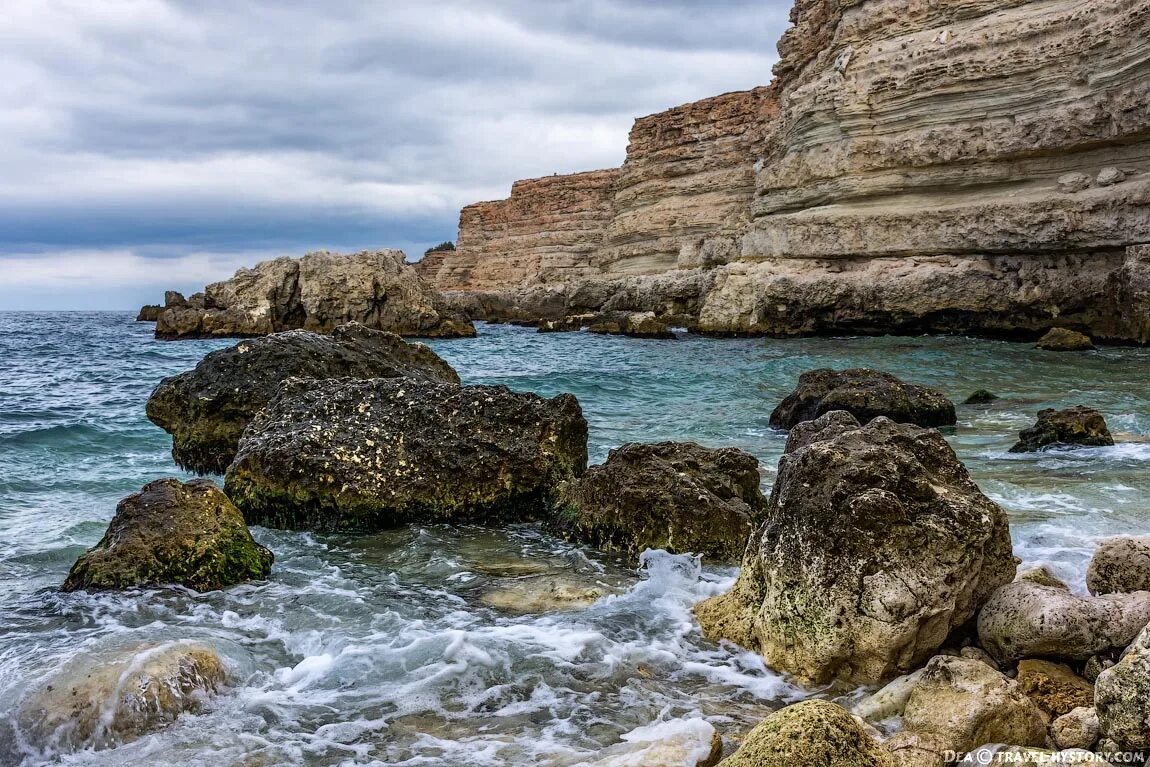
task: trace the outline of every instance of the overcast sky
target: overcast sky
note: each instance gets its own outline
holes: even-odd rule
[[[778,37],[785,27],[791,0],[56,0],[0,0],[0,309],[127,308],[159,300],[166,286],[190,292],[260,259],[318,249],[404,248],[411,256],[456,234],[458,209],[469,202],[505,197],[514,179],[614,166],[622,162],[632,119],[702,97],[768,83]]]

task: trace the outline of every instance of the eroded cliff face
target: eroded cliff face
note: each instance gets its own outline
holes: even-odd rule
[[[461,278],[440,288],[502,294],[482,300],[530,313],[539,308],[539,286],[547,285],[548,312],[561,313],[595,293],[642,310],[687,310],[697,330],[721,333],[965,331],[1012,335],[1036,334],[1055,324],[1077,326],[1104,339],[1146,342],[1148,321],[1143,304],[1150,266],[1138,245],[1150,242],[1150,3],[1140,0],[797,0],[772,86],[688,105],[637,121],[625,164],[613,181],[608,217],[600,232],[582,228],[583,243],[565,272],[540,279],[505,264],[531,263],[537,247],[509,251],[492,234],[500,219],[464,215],[461,230],[462,261],[469,257],[466,240],[483,243],[484,274],[513,273],[516,280]],[[666,302],[647,288],[653,284],[700,291],[691,301]],[[517,241],[546,240],[544,229]]]

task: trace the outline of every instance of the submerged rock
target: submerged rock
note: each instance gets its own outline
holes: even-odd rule
[[[201,473],[222,473],[234,458],[240,436],[254,415],[266,405],[282,382],[292,377],[325,378],[382,378],[405,377],[459,384],[458,374],[427,345],[407,342],[395,334],[370,329],[355,322],[337,328],[329,335],[297,330],[244,341],[232,347],[210,353],[192,370],[162,380],[145,405],[149,420],[173,435],[172,457],[184,468]]]
[[[107,749],[129,742],[175,721],[181,713],[199,711],[209,697],[224,686],[227,676],[224,664],[214,649],[199,643],[184,641],[149,647],[134,647],[110,657],[82,655],[67,664],[21,702],[16,717],[17,726],[26,742],[44,753],[70,752],[85,749]]]
[[[963,404],[968,405],[979,405],[988,404],[998,400],[998,396],[986,389],[979,389],[974,392],[965,400]]]
[[[452,338],[475,336],[474,326],[461,314],[449,308],[444,299],[405,262],[404,254],[396,249],[345,255],[327,252],[312,252],[299,259],[283,258],[262,262],[250,269],[240,269],[231,279],[207,285],[204,292],[185,300],[177,293],[169,293],[165,308],[157,318],[156,338],[168,339],[257,336],[296,328],[327,333],[349,321],[407,336]]]
[[[141,322],[156,322],[164,307],[160,305],[144,305],[139,311],[135,321]]]
[[[1047,332],[1036,344],[1037,348],[1049,351],[1078,351],[1092,350],[1096,348],[1088,335],[1066,328],[1056,327]]]
[[[587,425],[576,399],[569,393],[549,399],[496,386],[466,387],[407,378],[358,380],[346,379],[293,379],[285,383],[244,432],[235,460],[227,470],[225,489],[250,522],[293,529],[362,530],[386,528],[413,521],[461,521],[491,523],[544,517],[558,485],[583,474],[587,460]]]
[[[622,335],[631,337],[655,339],[672,340],[677,338],[667,325],[658,319],[654,312],[613,312],[597,316],[588,328],[589,332],[605,335]]]
[[[656,444],[628,444],[611,451],[605,464],[591,467],[581,479],[566,484],[559,497],[550,525],[565,537],[606,549],[619,550],[634,555],[648,548],[732,560],[739,558],[753,529],[765,512],[766,501],[761,492],[757,458],[735,448],[711,449],[692,443],[665,442]]]
[[[1056,718],[1077,708],[1086,707],[1093,705],[1094,689],[1091,683],[1074,673],[1068,666],[1039,659],[1028,659],[1020,662],[1017,671],[1017,681],[1021,690],[1052,718]]]
[[[955,406],[937,389],[906,383],[888,373],[864,368],[842,370],[822,369],[802,373],[794,391],[777,406],[770,417],[770,425],[775,428],[789,429],[803,421],[812,420],[826,413],[837,410],[847,411],[864,424],[883,415],[894,421],[928,427],[949,426],[957,423]]]
[[[719,767],[800,767],[804,766],[835,767],[895,767],[891,757],[878,741],[849,713],[838,705],[822,700],[808,700],[782,709],[770,715],[750,732],[734,754],[720,762]]]
[[[221,589],[247,580],[267,578],[273,561],[272,552],[254,541],[239,511],[212,481],[201,479],[183,483],[176,479],[163,479],[150,483],[118,504],[116,513],[101,541],[76,561],[63,585],[64,591],[121,589],[136,586],[179,584],[198,591]]]
[[[1000,585],[1010,582],[1016,570],[1005,511],[981,493],[940,432],[879,418],[863,427],[802,448],[782,458],[764,524],[749,542],[738,581],[730,592],[702,603],[695,610],[705,633],[712,639],[727,639],[762,653],[769,665],[815,685],[837,678],[860,684],[874,684],[914,670],[940,647],[952,630],[966,622]]]
[[[722,740],[712,724],[697,718],[660,722],[638,728],[623,735],[621,743],[603,750],[593,761],[580,760],[578,767],[714,767],[722,757]]]
[[[1115,444],[1102,414],[1096,410],[1083,406],[1075,406],[1063,410],[1045,409],[1038,412],[1038,420],[1034,426],[1020,432],[1019,441],[1010,449],[1010,453],[1036,452],[1053,447],[1066,447],[1077,446],[1086,447],[1111,446]]]
[[[524,577],[488,589],[480,595],[480,601],[487,606],[506,612],[517,614],[545,614],[586,608],[610,592],[603,585],[572,576],[562,575],[541,575]]]
[[[1044,657],[1083,660],[1100,653],[1126,647],[1150,620],[1150,592],[1079,598],[1062,585],[1045,585],[1029,581],[1016,581],[997,590],[983,608],[977,622],[980,645],[1001,663],[1009,663],[1029,657]]]
[[[903,713],[903,729],[886,741],[887,748],[896,754],[897,764],[944,764],[942,757],[947,751],[962,754],[988,743],[1007,743],[1020,746],[1045,746],[1047,741],[1046,718],[1034,702],[1023,693],[1017,683],[980,661],[950,656],[935,656],[926,666],[907,700]]]
[[[1127,593],[1137,591],[1150,591],[1150,537],[1133,537],[1125,536],[1106,540],[1100,543],[1089,565],[1086,577],[1086,584],[1091,594]]]

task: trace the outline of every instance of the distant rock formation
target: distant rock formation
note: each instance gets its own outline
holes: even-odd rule
[[[1082,328],[1099,340],[1150,342],[1150,90],[1150,6],[1139,0],[970,0],[955,4],[922,0],[797,0],[771,85],[686,105],[637,120],[622,169],[517,183],[510,200],[464,208],[457,252],[440,254],[420,271],[459,306],[477,317],[548,319],[603,309],[686,315],[693,329],[709,333],[790,335],[838,332],[968,332],[1035,339],[1055,325]]]
[[[385,250],[344,255],[327,252],[314,252],[297,259],[286,257],[260,263],[250,269],[240,269],[231,279],[208,285],[205,290],[186,299],[179,293],[167,292],[165,306],[157,318],[156,337],[166,339],[258,336],[285,330],[303,329],[326,333],[347,322],[358,322],[370,328],[390,331],[404,336],[453,338],[475,336],[474,326],[467,319],[447,306],[435,290],[407,263],[401,250]]]
[[[164,307],[160,305],[143,305],[139,311],[135,321],[141,322],[156,322]]]

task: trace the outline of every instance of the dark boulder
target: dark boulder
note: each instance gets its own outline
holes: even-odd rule
[[[1115,444],[1103,415],[1096,410],[1083,406],[1075,406],[1064,410],[1046,409],[1040,411],[1035,425],[1020,432],[1018,442],[1009,450],[1013,453],[1035,452],[1054,447],[1088,447],[1111,446]]]
[[[417,521],[454,521],[491,523],[544,517],[557,486],[584,473],[587,459],[587,424],[576,399],[567,393],[551,399],[489,386],[462,387],[418,379],[322,380],[294,379],[285,383],[244,432],[235,460],[227,470],[226,490],[250,522],[294,529],[371,530]]]
[[[822,415],[813,420],[803,421],[791,428],[787,435],[787,439],[784,450],[785,455],[791,453],[814,442],[835,438],[844,433],[860,428],[861,424],[854,416],[845,411],[835,410]]]
[[[978,389],[969,396],[963,403],[965,405],[982,405],[989,404],[999,399],[998,396],[986,389]]]
[[[1081,351],[1092,350],[1096,348],[1089,336],[1079,332],[1065,328],[1057,327],[1047,332],[1036,344],[1037,348],[1049,351]]]
[[[804,421],[815,419],[833,410],[847,411],[864,424],[879,416],[884,416],[897,422],[914,424],[925,427],[951,426],[957,423],[955,405],[938,389],[906,383],[891,374],[867,368],[842,370],[822,369],[802,373],[794,391],[779,404],[770,416],[770,425],[775,428],[789,429]]]
[[[656,444],[628,444],[611,451],[605,464],[590,468],[581,479],[567,483],[561,492],[551,526],[566,538],[634,555],[648,548],[684,553],[689,552],[724,560],[738,560],[749,537],[765,511],[766,500],[761,492],[757,458],[735,448],[711,449],[692,443],[665,442]]]
[[[121,589],[136,586],[179,584],[198,591],[216,590],[248,580],[267,578],[274,557],[269,550],[254,541],[239,511],[211,480],[199,479],[184,483],[176,479],[164,479],[152,482],[121,501],[105,535],[98,544],[80,557],[72,568],[63,586],[64,591]]]
[[[144,305],[139,311],[135,321],[141,322],[156,322],[164,307],[157,305]]]
[[[326,378],[344,377],[365,378],[407,377],[458,383],[458,374],[426,345],[406,342],[398,336],[353,323],[336,328],[330,336],[304,331],[290,331],[240,342],[235,346],[208,354],[195,369],[163,380],[152,394],[145,409],[150,420],[173,435],[172,457],[184,468],[201,473],[222,473],[233,459],[239,438],[251,418],[268,402],[282,381],[295,377]]]

